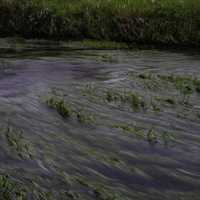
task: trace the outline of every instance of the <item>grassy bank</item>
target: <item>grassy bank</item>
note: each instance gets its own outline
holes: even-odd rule
[[[143,44],[149,44],[199,46],[200,42],[200,1],[198,0],[76,0],[72,1],[68,0],[45,0],[41,1],[37,0],[0,0],[0,36],[20,36],[28,38],[38,38],[66,40],[96,39],[97,40],[110,40],[119,42],[123,42]]]

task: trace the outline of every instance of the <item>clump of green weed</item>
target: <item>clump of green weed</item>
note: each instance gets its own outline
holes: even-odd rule
[[[141,73],[143,74],[139,74],[138,77],[141,79],[146,79],[151,80],[153,76],[151,75],[153,74],[147,73]]]
[[[126,133],[131,133],[136,135],[137,136],[145,138],[143,137],[145,136],[143,131],[145,130],[143,128],[132,125],[126,124],[127,123],[122,123],[120,124],[115,124],[111,127],[115,128],[120,129]]]
[[[17,200],[23,200],[27,199],[26,191],[25,188],[21,187],[16,183],[7,175],[0,175],[0,195],[1,199],[6,200],[12,200],[16,199]]]
[[[176,104],[176,100],[174,98],[168,97],[167,98],[163,97],[156,97],[155,99],[160,102],[164,102],[171,105],[175,105]]]
[[[150,144],[154,144],[158,143],[158,138],[157,134],[154,130],[153,128],[149,130],[147,134],[147,140]]]
[[[169,143],[170,142],[175,140],[175,139],[174,135],[169,133],[165,131],[163,132],[161,137],[163,142],[164,142],[165,145],[168,145]]]
[[[56,110],[63,118],[67,118],[71,116],[72,114],[72,110],[70,106],[65,103],[63,99],[59,99],[52,97],[48,99],[47,98],[46,102],[49,107],[56,109]]]
[[[157,143],[161,142],[168,146],[169,142],[174,141],[174,137],[173,134],[170,133],[165,131],[163,132],[158,133],[154,128],[148,129],[147,129],[133,125],[131,125],[124,123],[120,123],[122,124],[115,124],[111,127],[119,129],[126,133],[130,133],[135,135],[136,136],[149,142],[149,144],[155,145]]]
[[[83,123],[94,123],[95,121],[95,117],[92,115],[88,113],[83,109],[77,110],[79,109],[73,108],[68,104],[67,105],[63,99],[59,99],[54,97],[50,97],[50,98],[46,100],[47,105],[51,108],[55,109],[63,118],[76,117],[78,121],[78,122]]]
[[[77,119],[80,123],[94,123],[95,121],[95,120],[94,116],[91,115],[86,113],[84,110],[79,111],[75,112]]]
[[[118,101],[122,99],[122,96],[118,93],[112,90],[107,90],[106,93],[106,97],[105,97],[108,102],[114,102]]]
[[[200,93],[200,80],[196,79],[193,81],[193,83],[195,87],[196,92]]]
[[[23,137],[23,132],[21,130],[17,130],[10,126],[9,125],[5,131],[5,134],[8,145],[12,147],[17,153],[21,158],[25,159],[27,158],[32,159],[34,155],[33,149],[31,144]]]
[[[141,107],[142,108],[145,108],[145,103],[143,99],[138,94],[131,91],[127,92],[124,91],[122,92],[111,90],[107,90],[105,99],[109,102],[115,102],[124,103],[130,105],[131,108],[135,111],[139,111]]]
[[[97,93],[96,92],[97,88],[92,84],[86,84],[82,90],[82,93],[85,97],[86,95],[93,96]]]
[[[132,92],[130,92],[128,98],[130,104],[133,110],[139,110],[140,108],[144,108],[145,107],[145,103],[140,96]]]

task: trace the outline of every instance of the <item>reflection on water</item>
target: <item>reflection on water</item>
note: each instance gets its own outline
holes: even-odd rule
[[[1,126],[4,127],[8,124],[23,131],[23,137],[34,150],[34,159],[23,159],[16,155],[15,151],[7,145],[5,141],[1,140],[1,171],[9,173],[14,177],[25,182],[32,179],[37,180],[40,186],[48,189],[57,190],[68,187],[89,199],[101,199],[88,191],[86,184],[103,185],[113,192],[121,194],[124,199],[147,199],[149,193],[153,199],[168,199],[178,197],[182,195],[193,194],[196,198],[200,185],[200,170],[199,166],[200,138],[199,132],[200,128],[200,119],[197,114],[200,106],[199,95],[195,93],[191,98],[191,106],[185,107],[161,105],[161,112],[154,112],[151,108],[140,111],[134,111],[127,107],[107,102],[102,98],[106,90],[132,90],[137,92],[149,102],[156,96],[179,96],[172,90],[158,88],[144,89],[140,80],[129,76],[130,73],[136,74],[146,72],[156,74],[178,74],[199,77],[200,65],[199,55],[190,55],[184,52],[180,53],[175,52],[150,50],[130,51],[86,51],[57,51],[53,52],[39,51],[3,54],[0,70],[0,100]],[[95,116],[95,124],[80,124],[75,118],[64,119],[54,110],[47,107],[45,100],[49,95],[56,95],[62,96],[67,103],[79,110],[85,110]],[[167,144],[161,140],[152,145],[147,139],[141,138],[113,126],[121,123],[128,124],[133,124],[141,127],[144,132],[154,128],[157,133],[170,132],[177,138]],[[86,183],[80,184],[81,177]],[[151,81],[149,88],[153,85]]]

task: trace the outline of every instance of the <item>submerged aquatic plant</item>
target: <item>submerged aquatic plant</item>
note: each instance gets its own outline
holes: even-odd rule
[[[133,110],[139,110],[140,108],[144,108],[145,107],[145,103],[140,96],[135,93],[131,92],[130,91],[128,98],[130,104]]]
[[[15,150],[20,157],[24,159],[28,158],[32,159],[34,155],[34,154],[32,146],[29,141],[26,140],[23,136],[23,132],[20,130],[14,129],[13,127],[9,126],[8,126],[5,131],[4,133],[8,144],[11,148]]]
[[[94,123],[95,121],[95,117],[94,116],[87,113],[85,112],[87,111],[82,110],[81,111],[77,111],[75,112],[77,119],[80,123]]]
[[[196,92],[200,93],[200,80],[196,79],[193,81],[193,83],[195,87]]]
[[[63,99],[59,99],[52,97],[48,99],[47,98],[46,102],[49,107],[52,108],[56,109],[59,114],[64,118],[67,118],[71,116],[72,114],[72,110],[70,106],[65,103]]]
[[[57,112],[64,118],[74,117],[75,116],[77,118],[78,122],[83,123],[94,123],[95,121],[95,117],[87,112],[83,109],[79,109],[73,108],[72,107],[70,104],[64,103],[66,102],[62,99],[59,99],[54,97],[50,97],[50,98],[46,100],[47,105],[51,108],[56,109]]]
[[[12,180],[10,176],[6,175],[0,175],[0,196],[2,200],[15,200],[13,199],[19,200],[23,200],[27,199],[27,196],[25,188],[22,187],[13,180]]]
[[[119,124],[115,124],[111,127],[115,128],[120,129],[126,133],[130,133],[136,135],[136,136],[144,138],[145,136],[144,129],[140,127],[134,125],[130,125],[125,123],[121,123]]]
[[[138,111],[142,108],[145,108],[145,103],[141,96],[138,95],[138,94],[131,91],[125,92],[127,91],[121,91],[123,92],[112,90],[107,90],[105,99],[109,102],[116,102],[128,104],[134,111]]]
[[[149,130],[147,134],[147,140],[150,144],[154,144],[158,143],[158,138],[157,134],[154,130],[153,128]]]

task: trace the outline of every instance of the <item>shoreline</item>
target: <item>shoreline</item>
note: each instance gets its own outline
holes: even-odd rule
[[[117,8],[112,0],[108,2],[104,0],[96,5],[95,2],[78,0],[77,3],[64,2],[56,5],[57,0],[53,0],[54,4],[49,1],[40,2],[36,0],[32,0],[29,2],[22,0],[17,1],[13,0],[2,0],[0,3],[0,37],[21,37],[27,39],[42,39],[58,41],[68,41],[72,40],[77,41],[85,40],[106,41],[112,41],[118,43],[126,43],[129,47],[137,45],[142,46],[170,47],[187,48],[200,48],[200,22],[199,18],[200,8],[194,2],[198,3],[198,0],[190,0],[178,1],[175,3],[171,0],[166,1],[168,4],[161,0],[156,3],[149,3],[151,0],[146,0],[142,3],[146,6],[132,5],[128,5],[128,3],[124,3],[124,7],[120,4]]]

